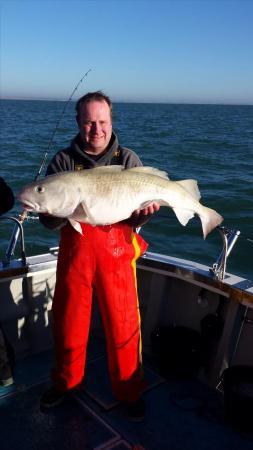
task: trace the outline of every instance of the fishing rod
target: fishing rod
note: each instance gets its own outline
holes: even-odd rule
[[[90,68],[82,77],[78,82],[71,93],[68,99],[64,104],[63,109],[50,138],[48,144],[47,148],[43,157],[40,165],[38,171],[35,176],[33,182],[37,181],[44,167],[50,150],[53,142],[54,137],[57,131],[63,117],[68,106],[79,86],[88,75],[91,70]],[[16,246],[20,233],[20,229],[22,228],[22,224],[28,217],[28,212],[24,209],[19,216],[19,221],[18,219],[19,224],[16,223],[14,228],[12,234],[9,244],[5,253],[5,258],[4,265],[8,265],[11,257],[14,253]]]
[[[65,113],[67,107],[70,102],[71,101],[74,94],[77,90],[79,86],[82,82],[87,76],[91,69],[89,69],[82,77],[74,88],[69,98],[65,103],[62,112],[56,125],[53,131],[50,139],[44,156],[38,171],[34,179],[34,181],[36,181],[40,175],[45,165],[45,164],[47,157],[52,145],[54,137],[57,131],[63,117]]]

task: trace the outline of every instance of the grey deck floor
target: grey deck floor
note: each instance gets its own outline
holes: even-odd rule
[[[145,359],[145,366],[148,382],[148,388],[144,395],[146,406],[146,415],[144,421],[136,423],[127,420],[124,409],[116,402],[111,393],[103,347],[94,342],[90,349],[87,367],[87,377],[80,392],[57,407],[47,412],[39,410],[39,397],[49,383],[49,376],[52,359],[52,352],[46,352],[17,362],[15,372],[15,384],[8,388],[0,388],[0,450],[44,450],[123,449],[127,448],[153,450],[253,450],[253,434],[239,432],[224,422],[223,417],[222,402],[219,394],[196,380],[165,380],[157,374],[149,361]]]

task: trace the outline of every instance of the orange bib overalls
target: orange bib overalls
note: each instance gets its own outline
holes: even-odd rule
[[[87,346],[91,316],[93,291],[96,295],[105,331],[107,347],[108,365],[113,391],[117,399],[123,401],[135,401],[141,394],[144,384],[142,374],[140,319],[136,280],[136,260],[147,248],[146,242],[127,225],[122,223],[111,225],[94,227],[87,224],[81,224],[83,235],[79,233],[68,223],[61,231],[60,249],[58,259],[56,287],[53,302],[53,332],[55,344],[56,364],[51,376],[56,387],[64,391],[79,385],[84,377]]]

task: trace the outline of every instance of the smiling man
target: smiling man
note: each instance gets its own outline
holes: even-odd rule
[[[111,105],[105,100],[96,101],[94,100],[82,102],[82,100],[77,103],[77,114],[76,118],[80,133],[81,140],[83,141],[84,147],[84,151],[89,154],[95,155],[99,155],[106,150],[112,135],[112,118]]]
[[[125,221],[111,225],[94,227],[88,224],[81,223],[82,234],[75,231],[65,219],[40,215],[41,222],[47,227],[53,229],[60,229],[61,233],[57,271],[57,279],[53,302],[53,331],[55,347],[55,366],[52,372],[53,386],[42,395],[41,402],[42,407],[50,407],[59,403],[82,382],[85,372],[85,360],[91,316],[93,294],[95,291],[103,322],[107,344],[108,363],[113,392],[116,398],[126,404],[129,418],[140,419],[144,413],[144,404],[141,396],[144,384],[143,377],[141,347],[140,319],[136,281],[136,260],[147,248],[146,242],[135,232],[135,228],[145,223],[152,214],[160,208],[154,203],[143,210],[134,212],[132,216]],[[47,175],[68,170],[80,170],[109,165],[121,165],[127,168],[142,166],[141,161],[133,151],[119,145],[117,137],[112,128],[112,104],[108,96],[99,91],[93,93],[89,93],[79,99],[76,105],[76,119],[79,131],[69,147],[57,153],[48,166]]]

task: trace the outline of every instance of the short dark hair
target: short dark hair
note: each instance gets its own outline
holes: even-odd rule
[[[108,105],[110,109],[110,114],[112,119],[112,103],[109,97],[106,95],[101,91],[96,91],[94,92],[90,92],[81,97],[77,102],[75,107],[77,115],[77,118],[80,114],[82,106],[84,103],[88,103],[92,101],[105,101]]]

